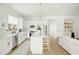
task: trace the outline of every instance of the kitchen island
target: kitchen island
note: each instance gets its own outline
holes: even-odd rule
[[[32,36],[31,39],[31,43],[30,41],[31,45],[31,48],[32,54],[42,54],[43,52],[43,40],[42,36]]]
[[[66,36],[62,37],[59,39],[59,45],[62,47],[68,52],[72,55],[79,55],[79,40]]]

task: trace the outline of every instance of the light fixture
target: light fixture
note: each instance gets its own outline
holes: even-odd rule
[[[39,18],[41,21],[42,17],[42,3],[40,3],[39,6]]]

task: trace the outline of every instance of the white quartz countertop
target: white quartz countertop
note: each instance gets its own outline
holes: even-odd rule
[[[66,36],[64,36],[64,40],[65,39],[73,43],[73,44],[77,44],[75,45],[79,46],[79,40]]]
[[[13,36],[17,35],[24,34],[24,32],[18,32],[20,33],[10,34],[7,36]]]
[[[9,34],[7,37],[18,35],[18,33],[14,33],[16,34]]]
[[[13,36],[17,35],[24,34],[24,32],[20,32],[18,33],[10,34],[6,35],[8,34],[4,35],[0,35],[0,39]]]

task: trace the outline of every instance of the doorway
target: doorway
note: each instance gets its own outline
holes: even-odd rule
[[[56,20],[54,19],[50,19],[52,20],[48,20],[48,31],[49,35],[55,38],[57,37],[57,27]]]

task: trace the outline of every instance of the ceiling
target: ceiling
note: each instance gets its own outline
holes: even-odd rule
[[[70,4],[68,3],[41,3],[41,6],[40,3],[10,3],[9,5],[14,9],[19,12],[23,15],[28,16],[44,16],[57,15],[79,15],[79,4],[77,3],[73,3],[75,4],[71,3]]]

